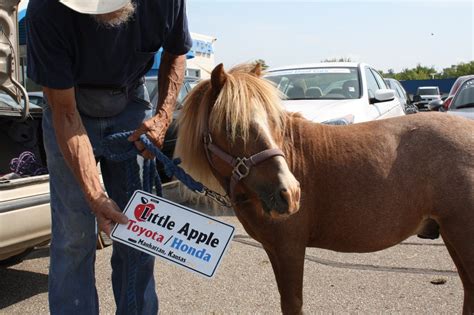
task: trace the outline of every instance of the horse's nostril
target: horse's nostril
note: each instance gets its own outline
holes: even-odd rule
[[[287,203],[287,205],[290,205],[291,199],[291,195],[288,191],[287,189],[282,189],[280,192],[280,196],[283,198],[281,199]]]
[[[299,187],[294,191],[283,189],[280,192],[280,193],[282,205],[282,211],[284,207],[285,208],[283,212],[287,212],[291,214],[297,212],[299,208],[300,196],[300,191]]]

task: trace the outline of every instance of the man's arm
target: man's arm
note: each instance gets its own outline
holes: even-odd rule
[[[144,147],[142,143],[138,141],[141,134],[146,134],[151,141],[157,146],[161,148],[163,144],[166,131],[173,118],[173,113],[176,104],[176,100],[182,85],[184,78],[186,59],[185,55],[173,55],[164,51],[161,59],[158,77],[158,90],[159,96],[156,115],[146,121],[129,137],[129,141],[134,141],[140,152]],[[154,158],[151,152],[145,151],[141,154],[148,159]]]
[[[90,206],[97,218],[99,228],[110,235],[112,222],[116,222],[124,224],[127,223],[127,218],[122,213],[114,201],[107,197],[100,183],[99,176],[91,144],[88,136],[76,107],[74,88],[62,90],[58,89],[53,89],[44,87],[43,89],[48,101],[52,114],[53,121],[57,142],[66,162],[79,183]]]

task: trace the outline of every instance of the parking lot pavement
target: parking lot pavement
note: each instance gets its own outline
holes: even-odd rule
[[[368,254],[344,254],[313,248],[307,250],[304,283],[304,309],[306,313],[339,313],[343,312],[374,313],[428,313],[461,313],[463,292],[461,283],[454,266],[441,240],[425,241],[413,237],[399,245],[380,252]],[[239,313],[244,314],[267,313],[279,313],[279,297],[270,263],[263,249],[247,235],[235,217],[221,215],[220,219],[236,226],[236,235],[214,279],[207,279],[174,266],[167,262],[157,259],[155,274],[160,301],[160,314],[215,313],[220,314]],[[48,246],[31,253],[24,262],[6,269],[0,269],[0,314],[48,314],[47,289]],[[96,272],[101,314],[113,314],[114,304],[110,281],[110,266],[111,246],[97,252]]]

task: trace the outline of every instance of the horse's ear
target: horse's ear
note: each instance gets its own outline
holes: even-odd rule
[[[217,66],[214,69],[211,74],[211,84],[213,91],[217,94],[219,94],[225,83],[227,79],[227,74],[225,73],[223,64],[222,63]]]
[[[250,72],[251,73],[258,77],[261,77],[262,73],[262,66],[261,64],[257,62],[255,66]]]

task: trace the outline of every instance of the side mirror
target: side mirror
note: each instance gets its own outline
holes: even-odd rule
[[[428,103],[428,106],[429,110],[434,111],[439,111],[442,107],[443,109],[444,101],[440,99],[436,99]]]
[[[371,99],[371,103],[376,103],[381,102],[390,101],[395,99],[395,91],[390,89],[379,89],[375,91],[375,93],[374,98]]]

